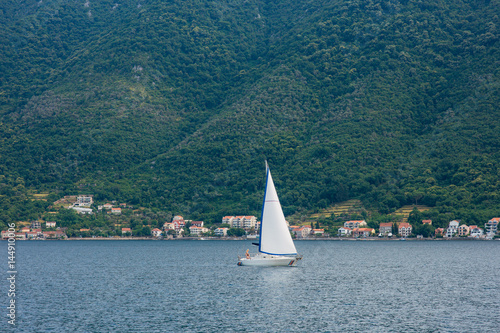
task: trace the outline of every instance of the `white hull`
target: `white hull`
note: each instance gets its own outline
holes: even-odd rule
[[[281,256],[262,254],[258,254],[250,259],[245,258],[241,258],[237,261],[239,266],[296,266],[298,262],[303,257],[298,255],[296,256]]]

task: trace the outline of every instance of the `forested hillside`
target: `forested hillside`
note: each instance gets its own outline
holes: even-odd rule
[[[429,213],[481,224],[500,212],[500,88],[500,1],[426,0],[390,1],[194,0],[82,0],[4,1],[0,5],[0,182],[0,219],[4,221],[36,218],[59,196],[80,193],[94,194],[97,201],[115,200],[213,222],[228,214],[259,214],[263,191],[265,158],[270,164],[286,215],[303,212],[314,212],[344,200],[359,198],[370,211],[387,214],[406,204],[423,204],[434,208]],[[31,201],[29,192],[49,192],[48,201]]]

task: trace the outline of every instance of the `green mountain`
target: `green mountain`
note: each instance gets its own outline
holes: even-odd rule
[[[499,1],[446,1],[442,0],[374,1],[275,1],[145,0],[97,1],[87,0],[5,1],[0,6],[0,164],[0,218],[5,221],[38,217],[52,201],[64,194],[91,193],[98,200],[116,200],[215,222],[227,214],[259,214],[264,178],[264,159],[269,161],[286,214],[318,210],[347,199],[360,198],[369,209],[387,214],[407,204],[416,203],[434,207],[434,215],[444,214],[479,224],[500,213],[499,182],[500,168]],[[29,191],[51,192],[47,202],[31,201]]]

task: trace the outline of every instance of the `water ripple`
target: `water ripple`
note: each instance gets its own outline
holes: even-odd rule
[[[304,258],[299,267],[236,267],[236,256],[251,246],[249,242],[236,241],[97,241],[53,242],[18,242],[18,332],[307,332],[495,332],[500,326],[498,311],[500,304],[499,281],[500,258],[490,254],[498,252],[498,242],[355,242],[307,241],[297,242],[297,248]],[[0,332],[8,329],[6,320],[0,323]],[[2,304],[8,304],[5,293],[0,298]],[[6,288],[6,282],[2,281],[1,287]]]

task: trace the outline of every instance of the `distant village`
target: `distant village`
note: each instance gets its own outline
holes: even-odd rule
[[[362,238],[378,236],[380,238],[385,237],[389,238],[395,236],[402,238],[407,238],[413,235],[413,228],[411,224],[405,222],[397,223],[397,234],[393,235],[394,223],[379,223],[379,232],[377,236],[375,229],[364,227],[368,224],[363,220],[361,221],[348,221],[344,223],[344,226],[338,229],[338,237],[347,237]],[[456,220],[450,221],[447,228],[436,228],[434,234],[434,238],[446,238],[467,237],[477,239],[493,239],[498,232],[498,225],[500,218],[493,218],[485,224],[486,231],[476,225],[467,226]],[[424,224],[432,225],[432,220],[422,220],[421,223]],[[416,235],[416,238],[424,238],[420,235]]]
[[[202,238],[227,239],[256,239],[259,233],[260,223],[255,216],[223,216],[219,225],[206,227],[203,221],[185,220],[182,216],[178,215],[173,217],[171,221],[164,222],[156,228],[146,230],[151,234],[141,235],[141,238],[164,239]],[[366,220],[353,220],[344,222],[343,227],[335,228],[334,232],[326,232],[316,223],[317,229],[310,225],[289,225],[289,230],[294,239],[330,239],[334,238],[349,239],[389,239],[394,238],[403,239],[410,238],[423,239],[423,236],[414,234],[412,225],[406,222],[394,223],[380,223],[378,231],[373,228],[369,228]],[[5,230],[1,232],[2,239],[14,237],[18,240],[40,240],[85,238],[100,239],[129,239],[138,238],[131,227],[121,227],[121,234],[118,230],[115,235],[106,237],[93,234],[90,228],[79,228],[79,236],[68,237],[67,227],[58,226],[56,221],[40,221],[36,220],[22,226],[13,234],[12,230]],[[457,238],[482,239],[486,240],[498,238],[498,225],[500,218],[496,217],[485,223],[484,229],[474,225],[461,224],[459,220],[450,221],[447,228],[436,228],[433,235],[428,238],[440,238],[453,239]],[[92,207],[95,206],[92,196],[83,195],[79,196],[66,196],[55,203],[74,210],[79,214],[87,215],[96,213]],[[97,207],[97,212],[107,212],[107,214],[117,216],[122,214],[122,209],[128,208],[127,204],[106,203]],[[422,225],[432,226],[432,220],[421,220]]]

